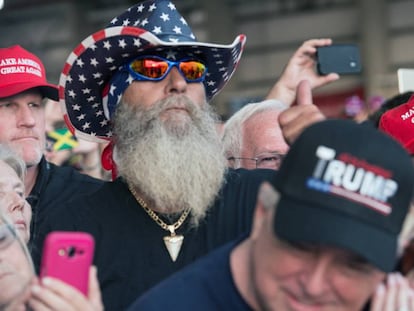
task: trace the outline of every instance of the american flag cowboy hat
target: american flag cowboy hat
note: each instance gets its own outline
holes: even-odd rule
[[[60,77],[59,86],[59,92],[60,102],[63,108],[65,121],[74,135],[91,141],[104,142],[110,141],[112,136],[111,119],[113,108],[119,101],[124,90],[134,80],[128,75],[117,75],[123,65],[138,56],[151,52],[169,59],[179,59],[180,55],[193,55],[202,60],[209,69],[204,83],[208,101],[221,90],[228,81],[234,72],[240,59],[246,40],[244,35],[238,35],[231,45],[222,45],[198,42],[185,20],[176,9],[172,2],[163,0],[151,0],[136,4],[114,19],[106,28],[91,35],[81,42],[68,57]],[[111,84],[111,80],[115,75],[118,79],[117,84]]]

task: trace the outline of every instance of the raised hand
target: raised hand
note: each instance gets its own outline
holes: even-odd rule
[[[91,267],[89,274],[89,284],[88,297],[86,297],[79,291],[73,287],[57,279],[47,277],[41,281],[41,283],[33,286],[32,295],[28,303],[32,310],[37,311],[43,311],[52,310],[56,311],[60,310],[69,311],[103,311],[103,306],[100,291],[97,279],[96,271],[96,267]]]
[[[305,41],[295,52],[290,59],[282,74],[265,99],[278,99],[290,105],[292,104],[296,97],[296,92],[300,81],[305,80],[309,81],[311,89],[313,89],[330,83],[339,79],[339,74],[333,73],[323,76],[319,75],[316,71],[316,57],[317,47],[332,45],[332,39],[310,39],[312,40]]]
[[[324,120],[325,117],[316,105],[313,104],[311,86],[309,81],[303,80],[298,84],[297,93],[297,105],[293,106],[282,112],[279,116],[279,123],[283,133],[284,137],[288,144],[292,144],[296,138],[300,135],[305,128],[314,123]]]
[[[374,295],[371,305],[370,311],[414,311],[414,291],[410,287],[408,282],[403,276],[398,273],[393,273],[388,275],[386,283],[383,283],[379,285]]]

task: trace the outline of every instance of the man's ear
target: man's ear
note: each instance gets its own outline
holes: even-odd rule
[[[259,236],[260,232],[265,224],[266,222],[266,218],[272,214],[276,200],[272,200],[273,204],[269,202],[269,196],[273,196],[276,197],[276,193],[272,186],[269,183],[265,182],[260,185],[257,199],[256,204],[255,210],[253,215],[252,230],[251,228],[250,238],[255,239]]]

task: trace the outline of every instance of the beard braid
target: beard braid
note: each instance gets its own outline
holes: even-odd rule
[[[217,120],[217,116],[206,102],[201,109],[185,96],[174,96],[158,102],[149,108],[134,107],[121,101],[114,118],[115,147],[117,168],[120,175],[133,186],[138,188],[148,201],[149,206],[154,206],[159,212],[173,216],[190,207],[191,217],[193,225],[197,225],[205,215],[208,208],[214,201],[223,182],[227,164],[215,125]],[[165,109],[179,105],[186,108],[190,115],[184,115],[175,111],[169,116]],[[164,113],[168,115],[163,121],[159,116]]]

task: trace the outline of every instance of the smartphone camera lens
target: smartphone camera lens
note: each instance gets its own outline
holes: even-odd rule
[[[72,246],[70,246],[69,248],[68,246],[67,253],[68,257],[70,257],[70,258],[74,256],[76,253],[76,248]]]

